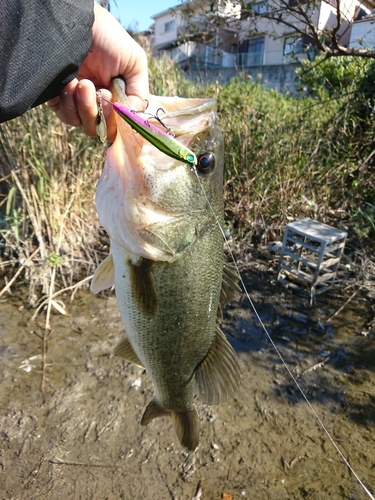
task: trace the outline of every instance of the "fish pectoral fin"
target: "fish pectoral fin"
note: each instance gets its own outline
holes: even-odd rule
[[[99,265],[95,271],[94,276],[91,282],[90,288],[91,292],[95,294],[114,285],[114,265],[112,255],[108,255]]]
[[[140,367],[144,368],[144,367],[143,363],[142,363],[132,347],[128,338],[124,338],[119,344],[115,346],[114,351],[115,356],[122,357]]]
[[[198,394],[203,403],[210,404],[219,404],[231,398],[237,392],[240,378],[240,372],[237,355],[223,333],[217,325],[214,340],[207,354],[195,371],[196,382]]]
[[[151,271],[154,261],[142,257],[139,262],[135,263],[129,261],[130,277],[133,293],[139,307],[144,314],[155,315],[157,310],[158,302],[153,275]]]
[[[199,418],[196,409],[194,408],[185,412],[178,412],[166,410],[153,398],[146,408],[141,420],[141,425],[145,426],[154,419],[163,416],[170,416],[172,417],[176,433],[181,444],[192,451],[197,447],[199,439]]]
[[[222,285],[220,295],[220,306],[223,308],[231,302],[237,292],[241,291],[238,281],[240,280],[240,276],[239,276],[235,266],[233,264],[229,264],[225,262],[223,268]]]

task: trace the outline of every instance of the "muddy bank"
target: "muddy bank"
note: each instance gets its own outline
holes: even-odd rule
[[[226,311],[223,328],[239,355],[242,373],[242,382],[237,396],[224,405],[208,407],[198,403],[201,422],[200,444],[196,452],[190,454],[181,448],[168,419],[157,419],[144,429],[139,422],[146,405],[153,395],[153,387],[144,371],[112,355],[113,348],[121,338],[122,327],[114,297],[97,297],[82,291],[77,294],[72,304],[64,297],[70,316],[53,315],[46,359],[45,394],[41,393],[42,341],[35,333],[43,334],[43,324],[27,324],[33,312],[28,310],[22,296],[14,296],[0,304],[0,499],[193,499],[200,481],[203,488],[201,499],[220,500],[224,492],[236,499],[316,499],[367,498],[365,493],[336,451],[289,376],[244,298],[240,296]],[[373,341],[374,303],[357,295],[331,322],[326,322],[349,298],[340,289],[319,298],[316,308],[310,308],[308,298],[286,291],[261,272],[246,271],[246,282],[259,313],[295,377],[351,465],[371,490],[375,490],[375,355]]]

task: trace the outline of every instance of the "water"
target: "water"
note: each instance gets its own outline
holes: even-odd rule
[[[71,305],[68,296],[64,298],[70,317],[53,316],[46,357],[46,393],[41,394],[42,341],[34,332],[43,334],[43,314],[38,318],[39,324],[27,324],[33,312],[28,310],[22,294],[0,304],[0,498],[87,499],[193,499],[200,480],[203,488],[202,499],[221,499],[224,492],[238,499],[351,499],[368,498],[338,454],[314,417],[257,321],[247,301],[241,296],[228,307],[222,326],[239,354],[243,380],[237,396],[223,405],[210,407],[198,404],[201,422],[199,450],[190,454],[180,448],[169,419],[157,419],[144,429],[139,423],[144,408],[153,395],[153,387],[144,371],[112,355],[113,348],[122,336],[122,326],[114,297],[97,297],[81,291]],[[327,321],[346,301],[349,296],[338,290],[318,298],[316,308],[309,307],[309,298],[291,293],[272,281],[272,275],[248,270],[244,275],[247,286],[262,319],[290,369],[346,458],[372,492],[375,488],[375,389],[373,331],[374,301],[357,296],[331,321]]]

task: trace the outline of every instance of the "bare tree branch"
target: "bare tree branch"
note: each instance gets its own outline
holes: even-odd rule
[[[323,5],[329,4],[324,0],[317,1],[311,0],[266,0],[264,9],[260,9],[259,5],[264,3],[256,0],[248,2],[241,0],[234,1],[226,0],[219,2],[208,2],[203,0],[187,1],[182,7],[182,14],[187,24],[187,28],[183,34],[184,40],[204,41],[213,40],[217,28],[239,26],[239,22],[223,14],[225,8],[235,4],[241,6],[241,30],[247,24],[246,35],[250,37],[260,33],[259,25],[264,20],[269,21],[272,27],[275,36],[298,35],[302,37],[308,37],[311,41],[311,46],[315,46],[319,51],[328,57],[343,56],[354,56],[368,58],[375,58],[375,50],[360,48],[349,47],[340,42],[347,35],[352,21],[343,10],[345,3],[341,0],[336,0],[334,5],[330,2],[335,19],[333,26],[317,27],[318,14]],[[280,26],[284,26],[289,32],[280,34]],[[199,13],[199,22],[197,23],[197,13]]]

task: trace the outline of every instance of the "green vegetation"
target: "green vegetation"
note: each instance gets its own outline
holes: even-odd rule
[[[342,220],[350,229],[351,242],[358,248],[371,247],[375,235],[374,110],[373,86],[375,77],[375,62],[347,58],[315,63],[300,75],[300,86],[305,92],[299,96],[282,95],[275,91],[265,89],[240,75],[228,85],[199,85],[188,82],[169,60],[150,60],[151,91],[156,94],[192,96],[213,96],[217,98],[220,124],[225,138],[226,155],[225,193],[226,219],[240,239],[253,231],[256,222],[261,219],[265,228],[282,229],[288,220],[308,216],[340,226]],[[61,287],[70,287],[83,275],[88,276],[108,251],[106,236],[101,232],[94,206],[95,187],[104,162],[105,148],[79,131],[62,125],[46,107],[40,107],[13,121],[0,125],[0,266],[7,282],[22,265],[20,277],[30,285],[30,302],[36,306],[41,293],[53,296],[55,279]]]

